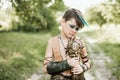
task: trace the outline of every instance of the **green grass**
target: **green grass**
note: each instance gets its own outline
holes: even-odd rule
[[[43,59],[43,57],[45,53],[46,46],[48,39],[52,36],[48,33],[26,33],[10,32],[1,32],[0,35],[0,80],[24,80],[37,69],[41,66],[42,62],[40,62],[40,59]]]

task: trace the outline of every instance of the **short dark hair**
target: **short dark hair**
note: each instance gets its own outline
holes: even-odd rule
[[[63,16],[63,17],[65,20],[65,22],[73,18],[75,19],[76,23],[78,26],[78,27],[83,28],[84,25],[78,17],[79,16],[83,18],[81,11],[80,11],[77,9],[72,8],[68,10],[67,10]]]

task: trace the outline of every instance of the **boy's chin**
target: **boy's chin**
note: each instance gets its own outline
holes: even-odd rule
[[[76,35],[69,35],[69,38],[73,39],[75,36]]]

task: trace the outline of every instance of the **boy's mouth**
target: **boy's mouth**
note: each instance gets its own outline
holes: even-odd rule
[[[73,37],[75,35],[71,33],[70,32],[70,36]]]

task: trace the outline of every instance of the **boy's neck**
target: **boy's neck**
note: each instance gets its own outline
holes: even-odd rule
[[[61,32],[61,34],[60,35],[63,40],[68,41],[70,38],[65,35],[65,34]]]

